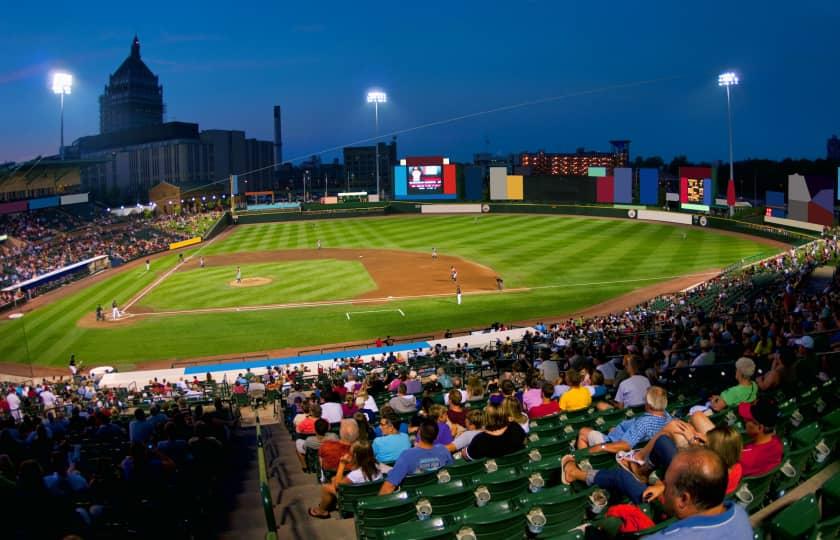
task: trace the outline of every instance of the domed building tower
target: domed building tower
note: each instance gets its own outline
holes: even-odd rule
[[[164,111],[163,90],[156,76],[141,59],[139,38],[135,36],[132,45],[130,55],[109,78],[109,82],[99,99],[100,107],[100,133],[105,134],[127,129],[162,124]]]

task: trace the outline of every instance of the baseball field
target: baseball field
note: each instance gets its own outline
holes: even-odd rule
[[[0,321],[0,361],[63,367],[71,353],[88,364],[134,367],[146,362],[249,353],[402,335],[429,334],[445,330],[483,326],[495,321],[511,322],[572,315],[634,291],[653,292],[657,284],[681,282],[685,286],[708,279],[714,271],[747,257],[777,253],[781,247],[762,240],[722,234],[711,230],[624,220],[528,215],[483,215],[479,216],[396,217],[287,222],[237,226],[210,242],[185,250],[183,264],[174,252],[153,258],[149,272],[139,263],[111,270],[40,299],[22,319]],[[101,303],[108,317],[106,321],[96,321],[93,310]],[[109,320],[114,299],[123,313],[118,321]],[[463,290],[463,305],[456,305],[456,286]],[[504,291],[497,288],[497,278],[504,279]]]

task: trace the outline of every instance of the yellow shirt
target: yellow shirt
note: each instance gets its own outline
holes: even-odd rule
[[[562,411],[574,411],[588,407],[591,403],[592,397],[588,389],[584,387],[576,387],[569,390],[561,396],[559,406]]]

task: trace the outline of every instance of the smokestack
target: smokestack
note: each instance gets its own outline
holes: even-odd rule
[[[282,137],[281,114],[281,108],[279,105],[275,105],[273,109],[274,123],[274,170],[279,172],[282,162]]]

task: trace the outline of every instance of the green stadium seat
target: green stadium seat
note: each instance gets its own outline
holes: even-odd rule
[[[811,532],[815,529],[820,518],[820,513],[816,498],[812,493],[798,500],[782,511],[771,521],[769,530],[773,540],[796,540],[809,537]]]
[[[400,485],[400,489],[410,491],[418,487],[438,483],[437,472],[426,472],[424,473],[408,475],[405,477]]]
[[[470,493],[471,481],[463,479],[458,479],[442,484],[438,484],[420,487],[415,490],[415,494],[421,499],[427,499],[431,505],[432,511],[431,515],[438,516],[449,514],[462,510],[475,505],[475,497]]]
[[[545,518],[545,524],[538,534],[538,538],[552,538],[560,534],[565,534],[573,528],[585,522],[586,518],[586,511],[590,504],[589,497],[595,488],[590,488],[574,494],[568,486],[561,485],[549,488],[533,494],[522,495],[517,498],[518,505],[528,511],[537,510],[541,512]]]
[[[358,484],[338,484],[337,501],[338,511],[344,514],[356,514],[356,503],[363,498],[374,496],[378,494],[383,482],[381,479],[380,481]]]
[[[840,538],[840,516],[827,519],[819,522],[813,535],[812,538],[822,540],[834,540]]]
[[[770,491],[773,482],[780,469],[780,466],[775,468],[763,475],[743,478],[741,482],[741,486],[735,491],[735,497],[739,503],[743,505],[748,514],[750,514],[763,507]]]
[[[446,467],[446,470],[450,476],[450,480],[455,480],[463,478],[469,479],[475,476],[486,472],[484,459],[469,461],[461,459],[457,459],[453,464]]]
[[[827,480],[820,489],[819,494],[821,499],[823,511],[823,519],[827,518],[840,517],[840,472]]]
[[[440,517],[433,517],[426,520],[419,520],[411,521],[387,528],[381,531],[380,539],[385,540],[449,540],[453,539],[456,531],[461,527]]]
[[[527,490],[529,485],[528,474],[520,471],[515,468],[505,468],[493,473],[487,473],[475,477],[472,487],[474,492],[484,487],[488,490],[492,501],[497,501],[509,498],[524,492]]]
[[[460,525],[459,530],[470,529],[475,536],[476,540],[510,540],[516,538],[523,538],[525,531],[525,509],[519,507],[512,501],[505,500],[495,502],[491,501],[482,507],[468,509],[453,515],[453,522]]]
[[[793,450],[786,451],[779,474],[774,481],[772,489],[775,498],[781,497],[789,490],[799,484],[803,475],[808,467],[815,445],[812,445]]]
[[[490,470],[494,465],[499,470],[506,468],[516,467],[520,467],[529,462],[528,449],[523,449],[499,458],[487,459],[484,465]]]
[[[417,511],[415,506],[419,498],[406,491],[400,491],[388,495],[367,497],[357,501],[355,522],[358,538],[377,538],[384,529],[406,521],[416,520]]]
[[[556,454],[558,455],[543,456],[541,460],[531,462],[524,466],[521,470],[529,475],[537,473],[543,478],[546,487],[551,487],[561,485],[561,474],[562,468],[561,461],[564,454]]]

